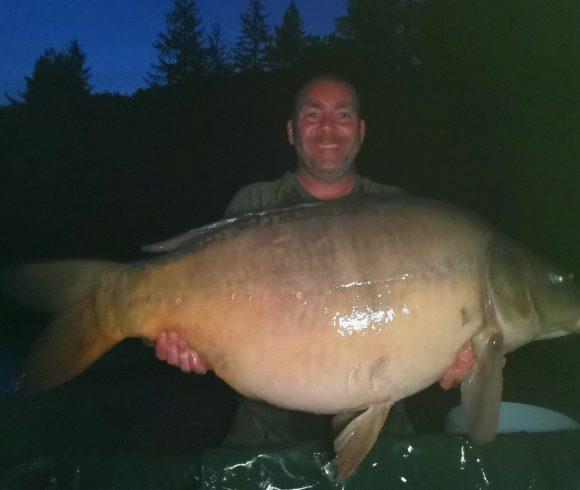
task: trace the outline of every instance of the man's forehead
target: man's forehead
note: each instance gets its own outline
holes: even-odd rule
[[[317,106],[331,105],[343,107],[348,106],[354,106],[354,98],[352,92],[345,85],[335,82],[319,82],[308,89],[299,107],[310,106],[319,107]]]
[[[354,103],[352,100],[320,99],[316,99],[312,98],[306,100],[301,104],[300,109],[309,108],[323,108],[329,106],[336,108],[350,108],[354,109]]]

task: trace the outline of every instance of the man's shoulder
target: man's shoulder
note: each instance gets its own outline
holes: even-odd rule
[[[242,187],[236,193],[228,205],[224,214],[226,217],[230,217],[254,211],[272,208],[279,193],[281,187],[289,177],[288,173],[277,179],[270,181],[252,183]]]

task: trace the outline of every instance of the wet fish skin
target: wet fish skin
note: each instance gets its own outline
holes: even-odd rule
[[[58,385],[79,373],[126,336],[153,339],[164,330],[177,331],[216,374],[244,395],[287,408],[322,413],[354,414],[335,440],[340,476],[348,477],[371,448],[392,403],[435,383],[452,364],[465,343],[475,344],[478,363],[463,385],[463,400],[470,410],[474,437],[484,443],[496,433],[504,355],[530,341],[580,331],[580,302],[575,288],[566,278],[469,213],[435,202],[411,198],[356,199],[248,215],[156,245],[155,250],[173,250],[160,258],[135,264],[87,263],[67,262],[28,266],[15,275],[27,274],[27,284],[35,284],[35,277],[44,277],[45,292],[41,302],[56,309],[56,319],[33,348],[25,370],[24,388],[32,392]],[[71,271],[86,268],[90,273],[77,272],[78,283],[70,283]],[[25,287],[20,293],[30,300],[40,291],[27,292]]]

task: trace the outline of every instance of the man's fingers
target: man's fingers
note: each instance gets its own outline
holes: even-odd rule
[[[201,360],[198,354],[189,347],[189,345],[174,332],[161,332],[157,337],[155,341],[155,352],[156,356],[159,360],[164,361],[173,366],[178,366],[182,371],[187,373],[194,372],[200,374],[204,374],[208,370]]]
[[[208,369],[203,363],[196,352],[192,351],[190,353],[190,364],[193,371],[198,374],[204,374],[206,373]]]
[[[167,356],[166,360],[168,364],[175,366],[179,364],[179,357],[178,353],[177,346],[178,337],[176,333],[172,332],[167,335],[166,350]]]
[[[183,372],[191,372],[192,368],[190,362],[191,355],[190,354],[191,351],[185,341],[180,340],[178,344],[179,366]]]
[[[167,333],[162,331],[157,337],[155,341],[155,351],[156,357],[160,360],[165,361],[167,358]]]

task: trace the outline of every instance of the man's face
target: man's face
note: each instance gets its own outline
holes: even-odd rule
[[[288,121],[287,128],[290,143],[294,146],[298,157],[298,164],[301,169],[317,179],[327,182],[335,182],[352,170],[354,161],[364,137],[365,131],[365,123],[357,114],[352,95],[348,88],[337,82],[328,81],[315,84],[309,89],[304,98],[296,116],[296,122]]]

